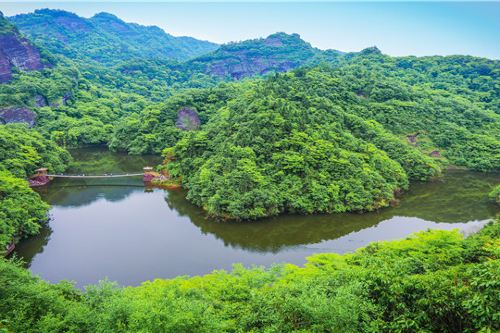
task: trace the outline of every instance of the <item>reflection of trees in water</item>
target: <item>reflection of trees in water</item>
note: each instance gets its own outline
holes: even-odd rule
[[[144,184],[140,176],[136,178],[94,179],[56,179],[47,186],[36,188],[44,200],[53,205],[68,207],[78,207],[90,204],[94,201],[103,198],[109,201],[121,201],[132,193],[143,189]],[[161,162],[161,157],[157,156],[133,156],[122,153],[111,152],[104,147],[75,149],[70,152],[74,160],[66,173],[86,174],[127,173],[141,171],[144,166],[149,165],[155,165]]]
[[[96,174],[113,173],[140,172],[144,166],[153,166],[161,163],[162,159],[160,156],[149,155],[145,156],[129,155],[125,153],[115,152],[111,152],[104,147],[102,148],[84,148],[72,150],[70,151],[74,160],[69,167],[67,173],[77,173]]]
[[[67,207],[79,207],[88,205],[97,200],[102,199],[112,202],[120,201],[124,199],[134,192],[140,191],[144,192],[144,185],[141,178],[138,182],[129,181],[120,183],[114,183],[100,180],[96,182],[88,181],[62,180],[56,179],[54,183],[49,185],[44,188],[37,190],[45,201],[52,205]]]
[[[52,235],[52,230],[48,224],[44,224],[37,235],[31,237],[23,240],[16,245],[16,249],[14,253],[16,256],[21,258],[25,264],[25,267],[29,267],[34,257],[38,254],[43,252],[45,245],[47,245],[50,239],[51,233]]]
[[[488,200],[488,194],[493,185],[500,182],[500,173],[484,173],[465,171],[450,171],[444,175],[441,179],[428,183],[422,183],[414,184],[408,193],[404,195],[399,206],[392,209],[396,215],[414,217],[418,217],[429,221],[454,223],[457,222],[466,222],[474,220],[485,220],[490,218],[498,212],[498,208]]]
[[[455,223],[476,220],[485,220],[492,217],[498,209],[488,202],[487,195],[492,185],[500,181],[500,174],[487,174],[459,171],[454,171],[447,174],[441,179],[431,183],[414,184],[411,190],[402,197],[400,205],[375,212],[360,214],[346,214],[314,215],[306,216],[288,215],[250,222],[225,222],[207,219],[201,210],[188,202],[183,191],[170,191],[166,197],[166,201],[171,209],[175,209],[181,215],[186,216],[204,233],[209,233],[224,241],[225,244],[254,251],[276,251],[288,246],[316,243],[326,240],[331,240],[375,225],[382,221],[399,216],[414,217],[429,221]]]
[[[467,222],[473,220],[485,220],[494,216],[499,209],[488,201],[487,194],[495,183],[500,182],[500,173],[488,174],[459,171],[447,173],[442,179],[429,183],[413,184],[411,190],[403,196],[399,206],[365,214],[339,214],[302,216],[288,215],[250,222],[224,222],[206,218],[204,211],[185,200],[185,191],[169,191],[166,197],[166,202],[171,209],[188,218],[205,234],[213,234],[227,245],[253,251],[275,252],[285,247],[315,243],[338,238],[347,234],[377,225],[379,222],[399,216],[414,217],[429,221],[440,222]],[[51,204],[66,207],[77,207],[89,204],[101,198],[110,201],[120,201],[137,191],[147,191],[140,179],[82,180],[55,180],[51,185],[37,189],[45,200]]]

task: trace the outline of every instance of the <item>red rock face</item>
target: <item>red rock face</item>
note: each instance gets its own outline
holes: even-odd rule
[[[0,109],[0,123],[11,123],[22,122],[26,123],[31,127],[35,125],[36,115],[33,111],[23,107],[17,108],[8,108]]]
[[[156,176],[150,173],[145,173],[143,177],[143,181],[146,182],[151,182],[155,177]]]
[[[7,82],[11,79],[12,75],[11,68],[11,66],[7,58],[3,55],[1,51],[0,52],[0,83]]]
[[[178,112],[176,124],[176,128],[177,127],[183,130],[194,130],[199,128],[200,124],[200,120],[196,111],[193,109],[186,107],[182,107]]]
[[[262,75],[271,71],[282,72],[286,72],[299,66],[299,63],[296,63],[289,60],[273,59],[270,58],[262,59],[244,54],[238,54],[236,58],[230,58],[215,62],[211,66],[208,71],[208,73],[216,76],[223,77],[229,76],[236,80],[257,75]]]
[[[9,34],[0,35],[0,83],[8,82],[12,76],[12,67],[16,67],[24,71],[40,70],[45,67],[41,61],[40,52],[26,39],[21,37],[15,33],[7,33]]]
[[[43,186],[49,183],[50,182],[50,178],[46,176],[38,176],[28,179],[28,181],[30,186],[33,187],[39,186]]]

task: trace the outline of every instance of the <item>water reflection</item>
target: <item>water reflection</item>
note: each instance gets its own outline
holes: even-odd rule
[[[88,205],[97,200],[103,198],[109,201],[119,201],[124,199],[134,191],[144,189],[144,184],[140,175],[136,177],[97,179],[73,179],[57,178],[47,186],[34,189],[43,197],[46,202],[52,205],[67,207],[79,207],[84,205]],[[132,173],[141,172],[144,166],[158,165],[161,161],[161,157],[152,155],[142,156],[127,155],[126,153],[112,152],[104,148],[94,148],[96,147],[70,150],[74,160],[70,165],[66,173],[69,174],[83,174],[92,175]]]
[[[326,240],[338,238],[344,235],[376,225],[382,221],[396,220],[400,217],[411,217],[430,222],[461,223],[486,220],[495,215],[498,207],[488,201],[487,194],[495,183],[500,181],[500,174],[489,174],[461,171],[455,171],[445,174],[442,178],[430,183],[422,183],[414,184],[409,192],[403,195],[398,206],[364,214],[342,214],[299,216],[295,215],[280,216],[253,222],[221,222],[206,219],[205,214],[196,207],[186,201],[184,191],[170,192],[165,198],[170,208],[178,211],[182,216],[186,216],[205,233],[211,233],[228,245],[239,247],[244,249],[260,251],[278,251],[283,247],[296,245],[316,243]]]
[[[371,213],[301,216],[282,216],[254,222],[223,222],[207,219],[204,212],[187,201],[183,191],[167,191],[144,188],[141,179],[130,178],[106,180],[57,180],[39,191],[45,200],[53,205],[50,223],[39,235],[23,242],[17,248],[17,254],[23,258],[32,271],[51,281],[66,279],[77,281],[78,286],[96,282],[106,276],[123,284],[134,285],[148,279],[207,273],[214,269],[230,269],[233,262],[240,262],[249,265],[269,265],[276,262],[303,263],[308,255],[319,252],[340,252],[351,251],[372,241],[400,238],[416,231],[428,228],[478,228],[497,213],[498,209],[487,200],[487,194],[494,184],[500,182],[500,174],[484,174],[454,170],[436,182],[413,185],[411,190],[403,196],[398,206]],[[104,168],[113,172],[131,172],[157,161],[141,157],[132,162],[119,154],[91,150],[78,156],[76,172],[105,173],[93,160],[104,157]]]

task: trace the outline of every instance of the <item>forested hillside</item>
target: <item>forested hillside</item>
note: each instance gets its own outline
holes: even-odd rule
[[[42,201],[39,195],[31,190],[25,178],[32,175],[37,168],[44,166],[55,172],[62,172],[71,158],[68,152],[51,141],[46,139],[36,131],[28,128],[23,124],[0,125],[0,249],[4,250],[7,244],[18,241],[23,238],[37,234],[41,223],[47,220],[48,205]]]
[[[398,204],[399,196],[417,182],[433,180],[448,168],[462,168],[485,172],[500,171],[500,61],[468,56],[390,57],[374,47],[351,53],[315,48],[295,34],[277,33],[263,38],[220,45],[187,37],[175,37],[158,28],[125,22],[112,14],[100,13],[88,19],[62,10],[43,9],[6,19],[0,12],[0,255],[10,251],[20,240],[37,234],[48,219],[49,207],[25,180],[42,166],[57,174],[65,171],[72,158],[66,148],[106,146],[111,150],[136,154],[163,154],[164,160],[152,184],[182,186],[185,190],[177,193],[203,209],[196,210],[197,218],[207,224],[216,223],[206,217],[248,221],[247,230],[254,228],[256,219],[282,214],[367,212]],[[80,291],[68,282],[50,284],[33,275],[16,259],[0,259],[0,333],[15,332],[498,332],[500,223],[498,219],[468,238],[456,231],[423,231],[400,241],[374,243],[349,254],[320,254],[309,257],[304,267],[282,264],[265,269],[235,266],[233,272],[217,271],[204,276],[148,281],[137,287],[122,288],[108,280]],[[486,185],[491,201],[500,202],[500,186]],[[483,191],[474,190],[491,212],[496,210]],[[86,167],[104,163],[92,157]],[[176,200],[161,193],[160,202]],[[242,247],[222,239],[226,246]],[[206,234],[206,226],[194,232]]]
[[[392,58],[371,50],[354,55],[348,55],[340,65],[303,69],[259,80],[204,89],[189,90],[171,97],[164,103],[148,108],[140,114],[127,117],[118,123],[111,144],[113,149],[125,149],[133,153],[156,152],[182,138],[168,154],[170,162],[167,167],[172,177],[182,179],[183,186],[189,189],[188,198],[214,215],[241,218],[254,218],[285,212],[340,212],[354,210],[370,210],[388,205],[396,193],[407,188],[407,180],[424,180],[438,173],[441,168],[449,164],[485,171],[498,169],[500,165],[500,121],[497,113],[498,93],[494,86],[498,73],[498,62],[469,57]],[[186,107],[196,111],[203,125],[199,131],[182,131],[176,125],[177,112]],[[463,64],[458,71],[456,63]]]
[[[278,265],[266,270],[262,268],[245,269],[237,264],[231,274],[220,270],[201,277],[180,277],[169,280],[158,279],[136,287],[120,288],[109,282],[87,288],[84,292],[76,289],[68,283],[50,284],[13,264],[0,259],[0,329],[17,332],[50,332],[54,331],[99,332],[353,332],[494,332],[500,329],[496,312],[499,306],[498,294],[500,290],[498,252],[500,236],[499,222],[486,227],[478,233],[465,239],[458,231],[425,231],[399,241],[374,243],[351,254],[320,254],[309,257],[305,267],[290,265]]]
[[[188,70],[193,68],[197,70],[220,78],[239,79],[266,74],[270,72],[284,72],[304,65],[317,63],[323,60],[327,60],[333,63],[343,53],[336,51],[322,51],[313,47],[308,43],[301,39],[298,34],[289,35],[285,33],[277,33],[264,38],[223,45],[215,51],[192,60],[187,63],[183,67]]]
[[[384,55],[375,46],[356,53],[317,50],[294,34],[277,33],[266,38],[224,45],[217,50],[183,63],[172,63],[164,48],[177,41],[157,28],[125,23],[114,16],[102,13],[88,20],[64,11],[40,10],[34,13],[12,17],[13,21],[39,44],[53,51],[56,55],[43,51],[52,66],[31,72],[21,71],[13,75],[10,83],[0,85],[1,106],[10,114],[36,114],[29,123],[46,137],[65,147],[106,144],[112,149],[136,154],[159,153],[167,147],[168,165],[164,166],[171,178],[189,190],[188,198],[212,215],[233,218],[257,218],[287,212],[305,213],[359,211],[372,210],[389,205],[398,193],[407,189],[410,181],[430,179],[449,165],[484,171],[497,170],[500,165],[500,101],[498,85],[499,61],[463,56],[439,57],[392,57]],[[138,48],[115,43],[146,46],[144,39],[152,46]],[[183,121],[194,122],[197,126],[184,126]],[[124,52],[105,51],[126,48]],[[99,63],[113,63],[110,68]],[[94,62],[82,61],[90,57]],[[98,44],[105,48],[92,48]]]
[[[216,44],[187,37],[175,37],[166,33],[158,27],[148,27],[132,23],[126,23],[110,13],[100,13],[87,20],[72,13],[60,10],[41,9],[29,14],[24,14],[15,16],[9,19],[24,33],[35,42],[55,54],[60,54],[69,58],[87,61],[90,60],[106,64],[114,64],[121,61],[130,59],[183,60],[203,54],[216,49]]]
[[[493,112],[476,106],[466,99],[436,90],[429,89],[420,91],[402,82],[391,82],[391,78],[350,76],[342,67],[342,71],[327,69],[300,70],[246,85],[243,93],[230,100],[212,116],[202,130],[187,133],[173,148],[168,166],[171,176],[182,178],[183,185],[189,189],[188,197],[211,214],[232,217],[253,218],[285,212],[311,213],[316,212],[340,212],[354,210],[371,210],[388,205],[396,193],[407,188],[408,180],[424,180],[438,173],[445,162],[481,170],[494,170],[500,165],[499,116]],[[358,86],[367,87],[374,86],[370,91],[360,92]]]

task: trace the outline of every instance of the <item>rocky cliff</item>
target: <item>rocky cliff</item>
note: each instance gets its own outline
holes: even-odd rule
[[[17,29],[6,20],[0,11],[0,83],[8,82],[12,77],[12,72],[14,68],[27,71],[36,70],[40,70],[44,68],[44,64],[42,62],[39,50],[35,47],[25,38],[21,36]]]
[[[36,113],[27,108],[23,107],[13,107],[11,108],[0,108],[0,124],[15,123],[26,123],[30,127],[34,126],[36,121]]]
[[[265,38],[257,39],[236,43],[230,43],[222,46],[214,52],[190,61],[189,64],[213,76],[231,78],[236,80],[257,75],[262,75],[271,72],[284,72],[293,69],[302,65],[314,62],[323,56],[323,51],[313,47],[308,43],[302,40],[298,34],[275,33]]]

